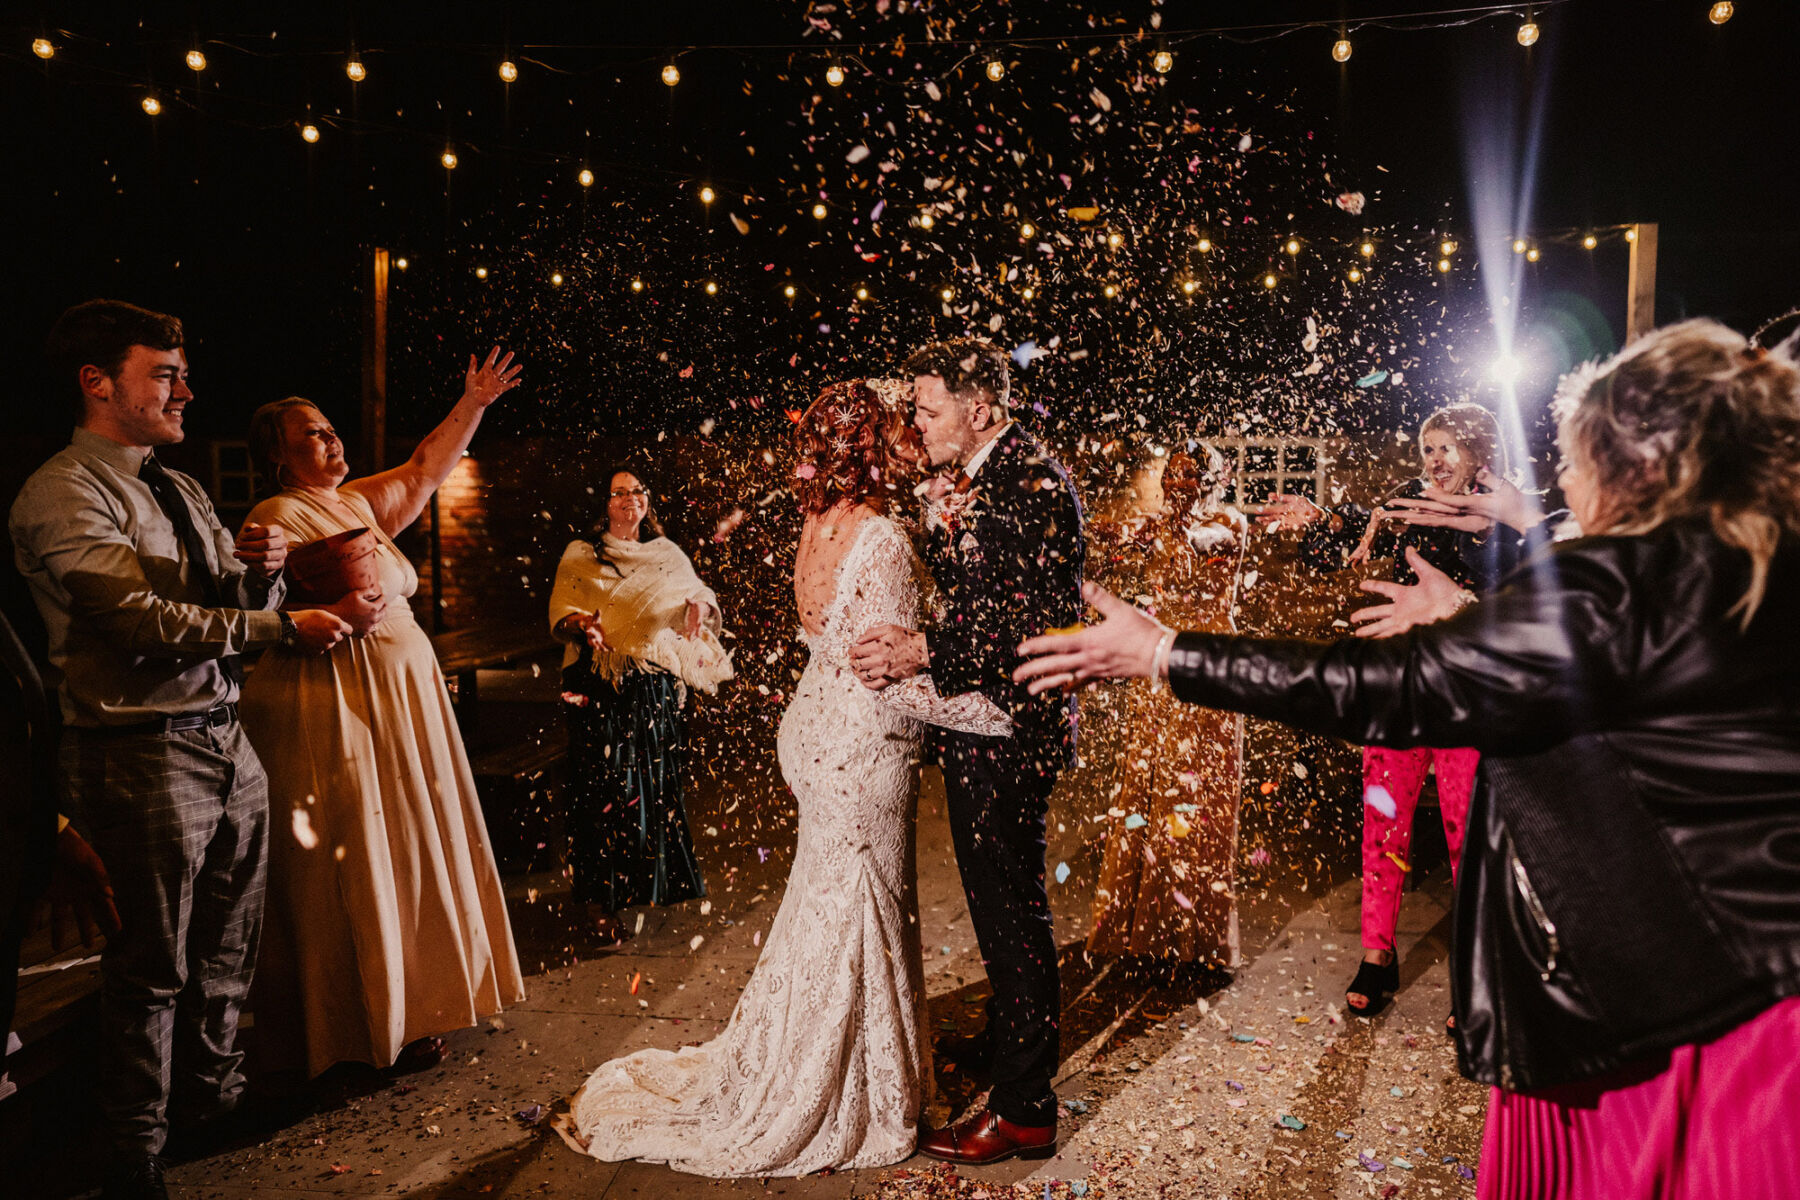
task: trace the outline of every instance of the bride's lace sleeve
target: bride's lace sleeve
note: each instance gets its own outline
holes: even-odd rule
[[[848,631],[847,644],[852,646],[870,629],[887,623],[913,629],[918,625],[920,597],[916,558],[909,542],[896,526],[871,531],[866,552],[859,558],[844,623]],[[1001,737],[1011,733],[1011,719],[986,696],[973,692],[945,698],[939,695],[928,674],[923,673],[872,694],[888,707],[921,722],[962,732]]]

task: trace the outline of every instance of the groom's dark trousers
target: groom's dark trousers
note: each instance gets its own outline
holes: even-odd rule
[[[1080,505],[1065,470],[1017,423],[1002,433],[973,482],[966,505],[951,520],[928,531],[927,557],[940,592],[944,617],[927,635],[933,683],[944,696],[979,690],[1012,716],[1013,734],[999,739],[933,729],[933,754],[943,770],[952,835],[974,927],[992,988],[988,1032],[994,1051],[989,1108],[1019,1125],[1042,1126],[1056,1121],[1056,1099],[1051,1087],[1058,1060],[1059,985],[1056,952],[1045,882],[1046,804],[1057,778],[1073,757],[1075,729],[1074,699],[1056,694],[1034,697],[1011,680],[1019,641],[1080,620],[1084,546]]]

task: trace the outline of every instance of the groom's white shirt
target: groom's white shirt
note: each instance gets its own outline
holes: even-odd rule
[[[997,444],[1005,435],[1007,431],[1015,422],[1011,418],[1000,427],[993,437],[976,452],[962,470],[972,481]]]

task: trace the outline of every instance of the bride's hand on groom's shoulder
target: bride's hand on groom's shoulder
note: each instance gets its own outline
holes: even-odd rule
[[[927,666],[928,652],[924,635],[916,631],[890,624],[871,627],[850,650],[851,666],[859,681],[872,690],[881,690],[890,684],[912,678]]]

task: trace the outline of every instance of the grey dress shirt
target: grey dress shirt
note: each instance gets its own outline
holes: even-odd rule
[[[138,473],[148,453],[78,427],[69,446],[51,458],[28,479],[10,511],[10,529],[18,568],[28,582],[49,634],[49,649],[66,724],[88,727],[134,724],[174,715],[200,713],[237,699],[237,688],[220,665],[219,658],[279,642],[285,582],[264,580],[233,557],[234,544],[200,485],[185,473],[169,472],[185,498],[208,555],[205,564],[189,562],[174,527]],[[201,571],[210,572],[229,608],[206,608]]]

